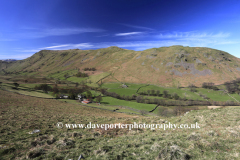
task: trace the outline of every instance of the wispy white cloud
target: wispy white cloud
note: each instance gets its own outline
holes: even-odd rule
[[[66,44],[51,46],[40,48],[38,49],[46,49],[59,50],[64,49],[62,50],[67,49],[73,49],[77,48],[82,49],[93,47],[93,45],[89,43],[81,43],[77,44]]]
[[[142,32],[129,32],[125,33],[118,33],[114,35],[116,36],[125,36],[138,35],[144,33]]]
[[[167,38],[165,39],[170,38],[225,38],[230,36],[230,33],[225,33],[221,32],[216,34],[203,32],[202,33],[198,32],[174,32],[172,33],[164,34],[160,34],[155,37],[160,38],[164,38],[162,39]]]
[[[49,29],[25,29],[20,33],[19,33],[15,35],[19,38],[40,38],[52,36],[62,36],[78,34],[90,32],[102,32],[106,30],[94,28],[51,28]]]
[[[134,25],[127,24],[119,23],[118,24],[126,26],[132,28],[144,30],[154,30],[154,29],[146,27]]]
[[[51,49],[58,48],[67,47],[71,44],[63,44],[63,45],[49,46],[50,47],[39,48],[42,49]]]

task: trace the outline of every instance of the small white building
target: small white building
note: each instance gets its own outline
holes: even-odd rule
[[[126,84],[122,84],[122,88],[127,88],[128,86]]]

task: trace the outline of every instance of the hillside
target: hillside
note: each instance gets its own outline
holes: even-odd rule
[[[209,159],[239,159],[239,153],[240,147],[239,142],[240,138],[239,129],[239,107],[229,107],[212,110],[194,110],[180,117],[173,117],[169,118],[163,117],[154,117],[132,116],[99,109],[95,109],[79,105],[76,105],[51,99],[45,99],[26,96],[0,90],[0,115],[1,119],[0,134],[1,138],[0,151],[0,156],[2,160],[17,159],[76,159],[82,154],[85,160],[94,159],[192,159],[196,160]],[[149,128],[119,129],[120,128],[104,130],[102,129],[63,128],[61,129],[56,127],[57,122],[62,122],[65,124],[79,123],[84,124],[91,122],[94,124],[113,124],[117,123],[126,124],[147,124],[162,125],[175,124],[178,126],[185,124],[189,125],[198,123],[200,128],[170,128],[164,129],[158,126],[154,131]],[[41,132],[30,134],[36,129]]]
[[[143,51],[138,51],[128,50],[116,47],[111,47],[94,50],[81,50],[77,49],[69,50],[43,50],[36,53],[32,56],[23,60],[10,62],[0,61],[0,74],[10,75],[9,74],[45,76],[56,78],[55,75],[58,73],[69,73],[69,75],[73,75],[79,71],[88,73],[88,74],[96,77],[95,82],[110,74],[112,74],[103,80],[105,82],[120,82],[154,84],[164,86],[188,86],[190,83],[199,86],[204,82],[213,82],[216,84],[220,84],[240,77],[240,59],[235,57],[228,53],[214,49],[202,47],[194,47],[172,46],[170,47],[164,47],[148,49]],[[95,67],[97,71],[84,71],[82,70],[87,67],[91,68]]]

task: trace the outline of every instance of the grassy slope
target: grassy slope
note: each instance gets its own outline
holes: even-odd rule
[[[192,159],[200,160],[207,159],[239,159],[240,146],[238,142],[240,141],[239,127],[240,115],[239,107],[208,110],[193,111],[181,117],[175,117],[164,119],[160,117],[134,117],[127,115],[67,103],[54,100],[45,100],[38,98],[33,98],[0,90],[0,107],[1,125],[0,129],[1,145],[8,147],[0,150],[1,159],[28,159],[32,158],[39,159],[77,159],[81,153],[87,159],[163,159],[160,157],[165,157],[169,159],[188,155]],[[130,132],[126,129],[104,131],[93,129],[60,129],[56,128],[56,122],[71,123],[77,123],[88,124],[89,122],[96,123],[126,123],[167,124],[170,122],[177,125],[184,124],[195,124],[197,121],[201,129],[182,129],[152,130],[148,129],[132,130]],[[34,129],[40,129],[40,134],[27,134]]]
[[[7,84],[2,84],[1,87],[1,89],[7,90],[8,91],[17,93],[25,95],[33,96],[34,97],[49,98],[55,98],[50,94],[51,93],[47,94],[40,90],[38,91],[34,91],[30,90],[30,87],[27,91],[25,87],[20,87],[19,85],[18,89],[12,89],[13,85]],[[32,86],[31,84],[30,86]]]
[[[202,89],[197,89],[199,93],[201,93],[205,95],[211,99],[211,100],[218,101],[229,101],[227,100],[231,101],[235,101],[233,99],[226,94],[223,94],[223,91],[216,91],[200,88]],[[231,96],[232,96],[238,100],[240,100],[240,96],[237,94],[231,94]]]
[[[117,47],[112,47],[95,50],[71,50],[53,51],[43,50],[24,60],[15,62],[10,64],[1,64],[0,69],[4,69],[9,72],[19,71],[20,74],[28,74],[29,71],[33,75],[41,75],[39,76],[47,75],[51,77],[63,79],[63,73],[69,73],[70,75],[76,73],[79,68],[81,72],[84,67],[96,67],[98,71],[113,73],[115,78],[109,78],[105,81],[112,82],[116,82],[116,79],[121,82],[136,83],[147,83],[168,86],[178,86],[176,85],[186,86],[192,83],[199,86],[204,82],[215,82],[217,85],[233,79],[239,77],[239,73],[236,69],[240,61],[239,59],[225,52],[208,48],[174,46],[166,47],[156,48],[140,51],[125,50]],[[172,65],[186,60],[186,58],[188,63],[194,63],[196,69],[202,71],[205,69],[209,69],[215,74],[203,76],[197,75],[192,75],[189,70],[186,70],[182,67],[177,68]],[[172,68],[181,72],[188,72],[183,76],[171,75]],[[192,59],[195,57],[203,63],[207,64],[206,66],[198,65],[196,61]],[[182,54],[186,54],[180,60],[179,57]],[[93,81],[100,79],[93,77]],[[230,59],[232,61],[225,60],[224,58]],[[168,63],[172,61],[172,64]],[[57,73],[59,70],[60,74]]]

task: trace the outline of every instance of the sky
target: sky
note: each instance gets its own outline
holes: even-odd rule
[[[193,47],[207,47],[225,51],[239,58],[240,58],[240,0],[20,0],[0,0],[0,59],[15,59],[20,60],[29,57],[40,50],[44,50],[83,49],[81,50],[104,48],[112,46],[139,51],[151,48],[156,48],[166,46],[179,45]]]

